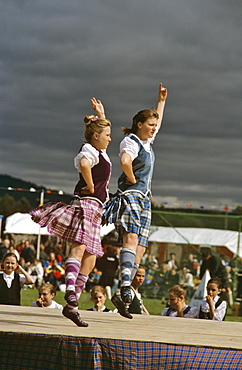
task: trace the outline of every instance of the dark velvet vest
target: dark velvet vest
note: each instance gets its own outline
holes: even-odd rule
[[[98,199],[103,203],[107,200],[108,196],[108,184],[110,177],[111,168],[111,164],[104,158],[101,151],[99,151],[99,163],[96,165],[92,167],[91,171],[94,184],[94,193],[90,194],[91,195],[83,194],[81,193],[81,189],[86,186],[86,182],[85,182],[81,173],[79,173],[79,177],[80,179],[76,185],[74,192],[74,195],[78,195],[80,197],[96,198]]]
[[[20,289],[21,291],[19,275],[16,273],[14,273],[14,278],[12,282],[12,284],[10,288],[7,287],[7,284],[3,277],[3,274],[0,274],[0,304],[13,305],[20,305]]]

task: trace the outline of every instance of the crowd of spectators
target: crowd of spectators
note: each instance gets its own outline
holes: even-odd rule
[[[43,245],[45,244],[41,244],[40,247],[39,259],[36,258],[36,247],[31,244],[29,240],[23,240],[15,245],[9,238],[5,238],[0,245],[0,262],[6,253],[10,252],[15,254],[19,263],[23,269],[29,273],[32,277],[34,281],[33,287],[39,288],[43,283],[49,283],[53,285],[55,289],[59,289],[60,285],[65,283],[64,278],[65,271],[64,262],[65,260],[62,245],[59,243],[54,247],[50,250]]]
[[[157,257],[150,255],[145,255],[141,263],[146,267],[146,274],[144,283],[141,288],[142,296],[144,297],[161,299],[162,303],[166,303],[168,299],[168,290],[175,285],[180,285],[186,290],[186,299],[189,301],[194,294],[206,270],[208,270],[211,277],[219,277],[222,282],[222,294],[230,306],[232,306],[233,300],[232,296],[235,273],[235,265],[234,260],[230,260],[227,258],[213,254],[210,247],[200,247],[200,254],[189,253],[188,255],[182,256],[182,258],[179,262],[175,253],[170,253],[169,259],[159,265]]]
[[[235,262],[226,256],[219,256],[212,253],[209,247],[200,248],[200,253],[188,253],[179,260],[174,252],[170,253],[169,258],[162,263],[159,263],[159,259],[155,256],[150,255],[146,253],[141,262],[146,268],[144,283],[138,288],[143,297],[161,299],[162,303],[167,303],[168,299],[168,290],[175,285],[180,285],[185,289],[188,302],[192,297],[199,284],[206,269],[209,270],[211,277],[219,277],[222,282],[222,292],[228,303],[231,306],[233,302],[232,294],[234,285],[235,271]],[[27,240],[19,242],[16,246],[6,237],[0,245],[0,262],[6,252],[14,252],[21,265],[35,280],[34,287],[38,288],[45,283],[50,283],[57,289],[64,290],[65,282],[65,254],[61,243],[57,243],[52,249],[46,248],[44,244],[40,244],[40,248],[39,261],[36,257],[36,248]],[[97,259],[96,265],[90,274],[86,286],[86,291],[90,292],[94,286],[99,285],[104,288],[109,299],[115,292],[117,288],[119,269],[119,248],[109,245],[104,248],[104,254],[102,258]],[[240,263],[242,272],[242,260]],[[242,290],[242,283],[239,289]]]

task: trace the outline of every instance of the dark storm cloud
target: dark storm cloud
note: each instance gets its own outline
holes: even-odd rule
[[[168,199],[179,202],[209,205],[227,204],[236,205],[241,204],[239,167],[241,169],[241,58],[240,5],[238,1],[184,1],[172,0],[160,2],[156,1],[127,1],[91,0],[87,2],[73,1],[16,1],[0,2],[1,26],[1,90],[1,141],[0,154],[3,159],[0,172],[41,184],[71,192],[77,177],[72,161],[81,143],[83,132],[83,116],[91,111],[89,100],[94,95],[105,103],[107,116],[113,121],[112,141],[108,150],[113,163],[113,173],[110,190],[115,191],[117,177],[119,173],[118,146],[122,136],[120,127],[131,123],[132,116],[140,109],[155,106],[159,82],[163,82],[169,91],[163,126],[155,142],[156,162],[153,185],[153,194],[159,202]]]

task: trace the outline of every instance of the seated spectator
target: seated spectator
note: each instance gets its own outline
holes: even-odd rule
[[[89,274],[87,282],[85,288],[86,292],[90,292],[93,288],[95,286],[99,284],[100,277],[101,275],[101,273],[95,266],[90,274]]]
[[[175,285],[168,290],[168,296],[170,304],[171,305],[167,307],[162,311],[161,315],[164,316],[181,317],[192,318],[196,317],[197,313],[197,307],[192,307],[188,306],[185,302],[186,292],[180,285]]]
[[[26,285],[33,284],[34,282],[31,276],[20,266],[14,253],[8,252],[10,253],[5,253],[1,264],[1,268],[4,272],[0,274],[0,304],[11,305],[20,305],[20,292],[22,287],[23,289]]]
[[[39,287],[39,297],[36,301],[32,303],[32,307],[36,307],[51,308],[63,309],[63,305],[59,304],[53,300],[56,294],[56,292],[55,288],[52,284],[48,283],[46,283]]]
[[[106,292],[106,290],[101,286],[96,285],[96,286],[93,287],[91,291],[91,299],[95,305],[91,308],[87,310],[90,311],[109,312],[113,312],[107,308],[106,309],[105,302],[107,297]]]
[[[141,297],[141,293],[139,291],[139,287],[143,284],[145,277],[145,268],[141,265],[139,265],[135,276],[131,284],[132,303],[129,306],[128,311],[131,313],[138,314],[142,314],[149,315],[148,311],[144,305]]]
[[[197,317],[201,319],[205,319],[216,320],[220,321],[224,320],[226,313],[227,306],[227,302],[221,298],[219,296],[222,290],[222,283],[220,279],[216,277],[213,277],[208,281],[207,286],[207,295],[203,300],[198,309],[198,313]]]
[[[9,248],[9,252],[13,253],[16,255],[18,262],[20,258],[20,255],[16,248],[12,245],[10,245]]]
[[[141,286],[140,288],[140,292],[146,297],[162,299],[162,303],[165,303],[165,301],[167,297],[167,292],[168,272],[168,268],[167,264],[162,264],[155,272],[153,278],[150,283],[150,284]]]
[[[179,265],[177,261],[176,260],[176,254],[174,253],[170,253],[170,260],[167,261],[168,266],[169,270],[175,269],[176,270],[178,269]]]
[[[20,267],[21,266],[26,272],[28,268],[28,265],[26,263],[24,258],[20,256],[19,263]]]
[[[40,260],[43,266],[45,266],[45,265],[48,260],[48,255],[45,250],[45,245],[41,243],[40,246]]]
[[[2,261],[3,257],[5,254],[10,252],[9,247],[10,249],[10,240],[7,238],[5,238],[0,246],[0,261]]]
[[[64,260],[64,258],[63,247],[61,243],[58,243],[55,248],[55,255],[58,262],[63,264]]]
[[[37,288],[41,286],[43,282],[44,273],[44,269],[41,262],[35,258],[34,257],[33,263],[31,263],[28,267],[27,271],[33,278],[35,282],[35,285]]]
[[[26,240],[23,248],[21,252],[21,257],[23,257],[24,258],[27,265],[30,265],[32,263],[35,256],[35,253],[33,248],[30,244],[28,240]]]
[[[22,248],[23,250],[25,241],[23,240],[21,240],[21,242],[20,240],[16,246],[16,248],[18,252],[20,255],[21,257]]]
[[[189,254],[188,259],[186,263],[186,266],[188,270],[189,268],[189,272],[194,276],[197,276],[198,275],[198,271],[199,265],[197,261],[197,259],[196,261],[193,254]]]
[[[172,269],[168,271],[166,285],[167,283],[168,288],[172,287],[172,286],[180,284],[179,283],[179,275],[176,269],[172,268]]]
[[[186,291],[186,295],[188,299],[191,299],[194,292],[194,289],[193,276],[186,267],[184,267],[178,272],[179,274],[179,285],[181,285]]]
[[[48,282],[54,285],[55,288],[58,288],[59,285],[64,283],[65,281],[64,274],[65,276],[65,271],[63,267],[62,268],[61,263],[58,263],[55,257],[55,254],[51,252],[50,255],[50,260],[47,266],[44,270],[45,270],[44,277],[45,282]]]

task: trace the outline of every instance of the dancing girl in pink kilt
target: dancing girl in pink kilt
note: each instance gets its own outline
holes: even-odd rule
[[[95,266],[96,258],[103,255],[100,234],[103,203],[108,199],[108,184],[111,173],[111,163],[106,151],[108,145],[111,140],[111,122],[105,118],[104,108],[100,100],[91,99],[92,106],[97,115],[89,115],[84,118],[85,126],[85,143],[82,145],[78,154],[74,160],[74,164],[79,174],[79,180],[75,187],[73,201],[68,205],[61,202],[55,203],[48,203],[31,211],[32,219],[41,226],[47,226],[48,231],[52,234],[72,244],[70,253],[65,263],[65,276],[66,290],[65,299],[67,303],[62,312],[64,316],[70,319],[78,326],[85,327],[89,325],[82,320],[78,311],[78,303],[81,293],[85,286],[89,274]]]

